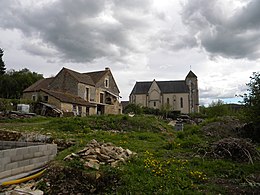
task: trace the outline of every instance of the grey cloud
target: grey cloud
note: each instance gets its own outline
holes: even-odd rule
[[[58,0],[52,3],[43,5],[45,7],[30,7],[22,5],[17,0],[3,1],[4,2],[0,16],[1,23],[0,28],[11,29],[19,29],[28,39],[29,43],[25,44],[23,49],[30,53],[40,55],[47,55],[42,50],[42,46],[31,43],[35,38],[40,40],[49,47],[53,48],[56,52],[64,61],[79,62],[91,62],[92,60],[104,57],[112,58],[124,58],[124,56],[135,53],[145,53],[150,47],[150,43],[145,40],[149,40],[152,27],[156,25],[153,22],[159,17],[151,11],[152,0],[139,1],[127,0],[128,1],[108,0],[105,1],[101,0],[90,1],[82,0]]]
[[[260,1],[256,0],[251,0],[246,6],[234,11],[235,14],[227,13],[225,9],[221,7],[221,1],[217,0],[207,1],[209,0],[201,0],[197,1],[191,0],[188,3],[184,5],[182,13],[182,21],[189,28],[188,35],[189,36],[197,39],[197,43],[196,47],[200,47],[206,50],[212,57],[219,56],[236,59],[245,58],[252,60],[260,58],[260,54],[259,50],[260,44],[260,11],[259,13],[260,5]],[[191,40],[186,40],[187,44]]]

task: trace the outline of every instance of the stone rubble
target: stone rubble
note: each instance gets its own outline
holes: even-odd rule
[[[80,158],[80,160],[84,162],[84,166],[88,168],[92,168],[97,170],[99,169],[101,164],[109,164],[113,167],[114,167],[118,166],[119,162],[125,163],[126,160],[135,155],[137,154],[128,149],[124,149],[121,147],[117,147],[115,146],[111,143],[100,143],[93,139],[93,140],[89,142],[85,148],[81,150],[76,153],[72,153],[65,157],[63,160],[68,161],[72,160],[76,158]]]

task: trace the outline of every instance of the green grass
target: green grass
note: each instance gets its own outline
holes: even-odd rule
[[[87,172],[91,171],[84,168],[81,162],[77,159],[71,162],[64,162],[63,158],[72,152],[76,152],[85,147],[90,140],[95,139],[100,142],[112,142],[114,145],[129,149],[137,153],[137,156],[116,168],[105,166],[101,166],[100,173],[110,175],[115,175],[120,178],[120,185],[114,189],[109,193],[128,194],[223,194],[228,194],[228,190],[214,181],[221,180],[235,183],[237,187],[241,188],[241,184],[245,183],[246,179],[255,174],[260,174],[260,163],[256,162],[252,164],[234,162],[227,160],[218,160],[203,156],[197,153],[199,149],[205,149],[210,146],[210,142],[203,134],[200,130],[201,126],[195,126],[189,125],[185,126],[184,131],[179,132],[175,132],[172,127],[167,125],[167,122],[158,119],[154,117],[140,116],[130,117],[122,115],[120,116],[94,116],[79,118],[41,118],[18,120],[2,122],[4,128],[19,131],[36,131],[44,134],[49,133],[55,138],[70,139],[75,140],[75,145],[59,153],[55,160],[58,164]],[[117,134],[108,130],[118,130]],[[211,122],[216,120],[204,122],[204,125]]]

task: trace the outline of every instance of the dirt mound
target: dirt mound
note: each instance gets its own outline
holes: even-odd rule
[[[221,117],[223,118],[219,118],[219,121],[206,124],[206,125],[201,128],[202,132],[204,132],[206,136],[208,136],[216,140],[217,140],[229,137],[237,137],[237,139],[240,135],[239,134],[240,129],[245,125],[240,120],[233,117]]]
[[[39,181],[37,185],[40,190],[44,191],[44,194],[79,194],[77,195],[86,194],[104,194],[115,190],[120,183],[119,181],[119,177],[116,173],[108,172],[110,171],[102,172],[85,172],[81,170],[61,166],[57,165],[51,165],[48,169],[43,178]]]

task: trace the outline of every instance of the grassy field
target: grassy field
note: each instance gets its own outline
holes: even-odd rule
[[[76,184],[84,186],[82,178],[87,179],[96,190],[92,193],[121,194],[240,194],[256,194],[260,192],[260,164],[259,160],[254,160],[254,163],[232,161],[232,159],[216,159],[209,155],[206,155],[213,142],[217,141],[214,137],[208,138],[202,130],[203,126],[210,124],[213,120],[204,123],[200,125],[186,125],[183,131],[179,132],[175,131],[172,126],[167,125],[167,121],[160,120],[153,116],[140,116],[130,117],[122,115],[120,116],[95,116],[80,118],[46,118],[42,117],[29,119],[13,120],[0,121],[0,130],[9,130],[23,132],[36,132],[50,135],[55,139],[63,139],[75,141],[75,145],[58,153],[55,161],[51,163],[48,173],[44,176],[51,181],[51,177],[54,177],[50,172],[55,172],[55,178],[64,182],[74,180],[74,183],[80,179],[82,183]],[[79,160],[75,160],[70,162],[64,162],[63,158],[72,152],[76,152],[81,149],[93,138],[100,142],[112,142],[114,145],[129,149],[138,154],[126,162],[115,168],[106,165],[101,166],[100,170],[91,170],[84,168]],[[39,181],[39,187],[49,193],[59,192],[59,188],[51,190],[45,184],[44,180]],[[101,175],[102,180],[94,179],[97,174]],[[85,190],[78,187],[79,193]],[[72,192],[77,192],[75,185]],[[54,184],[50,186],[55,188]],[[87,192],[87,183],[85,189]]]

